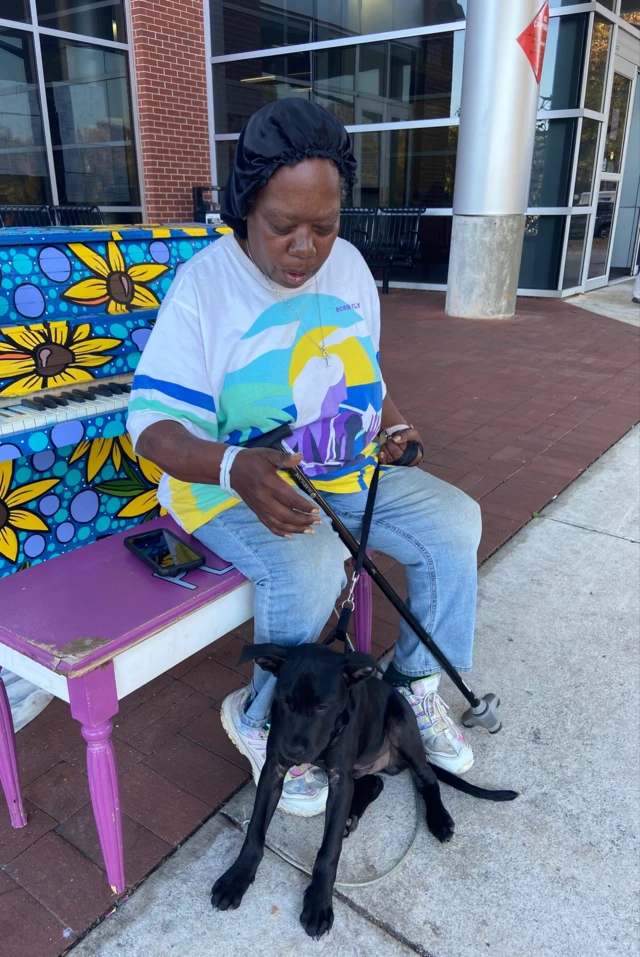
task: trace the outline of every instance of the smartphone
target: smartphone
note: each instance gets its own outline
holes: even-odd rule
[[[163,528],[136,534],[123,539],[126,547],[159,575],[165,577],[172,577],[186,571],[200,567],[206,562],[204,556],[198,552],[167,529]]]

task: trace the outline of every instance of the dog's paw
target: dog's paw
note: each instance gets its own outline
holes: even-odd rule
[[[334,919],[334,913],[331,903],[331,897],[327,899],[324,894],[315,894],[310,886],[304,894],[304,905],[300,918],[300,922],[308,935],[313,938],[319,938],[332,929]]]
[[[220,910],[230,910],[237,909],[240,905],[244,895],[253,881],[251,877],[240,873],[232,867],[219,878],[214,885],[211,892],[211,903],[214,908]]]
[[[354,814],[350,816],[345,825],[344,838],[346,838],[357,830],[360,818],[360,817]]]
[[[455,827],[454,821],[444,807],[440,807],[427,813],[427,824],[430,831],[440,842],[444,843],[450,841],[453,836]]]

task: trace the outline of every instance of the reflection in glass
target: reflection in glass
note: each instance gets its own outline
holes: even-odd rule
[[[415,37],[380,43],[372,43],[307,52],[255,58],[214,65],[214,90],[216,125],[219,132],[239,132],[250,115],[262,106],[277,99],[293,96],[309,97],[331,111],[345,124],[359,124],[445,118],[459,114],[463,56],[464,30],[431,36]]]
[[[391,130],[381,133],[352,133],[353,150],[358,161],[357,179],[348,206],[423,206],[429,209],[449,207],[453,204],[453,186],[455,177],[458,126],[439,126],[421,130]]]
[[[211,22],[212,50],[214,56],[241,52],[256,51],[297,44],[400,30],[464,20],[466,15],[466,0],[431,0],[427,3],[422,0],[354,0],[244,0],[211,0]]]
[[[573,109],[579,107],[580,84],[582,69],[583,54],[588,25],[588,15],[582,14],[550,18],[539,93],[539,110]]]
[[[362,2],[362,0],[316,0],[314,40],[318,41],[334,39],[347,36],[366,35],[437,24],[444,24],[466,19],[466,1],[447,0],[425,3],[420,0],[386,0],[386,2]]]
[[[527,216],[525,220],[525,231],[518,287],[528,289],[557,289],[562,245],[563,229],[566,217],[560,216]]]
[[[458,128],[455,126],[352,134],[353,149],[359,164],[356,183],[348,204],[355,206],[421,206],[427,208],[446,208],[452,205],[456,157]]]
[[[112,205],[140,205],[128,86],[127,54],[116,50],[96,47],[43,35],[41,41],[47,98],[56,173],[60,202]]]
[[[239,132],[252,114],[261,107],[273,101],[291,96],[301,96],[309,100],[311,92],[311,55],[307,52],[276,56],[267,56],[255,59],[236,61],[214,66],[214,108],[217,132]]]
[[[550,207],[567,205],[576,123],[574,119],[556,119],[552,120],[538,120],[536,125],[528,206]]]
[[[611,234],[618,184],[614,181],[607,181],[603,180],[600,184],[588,275],[589,279],[605,275]]]
[[[451,216],[433,216],[423,215],[420,219],[419,233],[420,243],[419,251],[412,268],[395,267],[392,273],[392,282],[424,283],[445,285],[447,281],[451,240],[451,233],[453,220]]]
[[[40,204],[50,202],[49,180],[32,39],[29,34],[6,28],[0,28],[0,202],[4,204]]]
[[[570,218],[568,241],[562,288],[567,289],[580,285],[588,220],[588,215],[575,215]]]
[[[598,121],[585,117],[582,122],[582,128],[578,156],[573,201],[574,206],[580,205],[585,206],[590,205],[592,200],[593,180],[597,153],[599,132],[601,125]]]
[[[30,22],[29,0],[2,0],[0,7],[0,16],[5,19],[21,21],[22,22]]]
[[[233,162],[237,141],[222,141],[216,143],[216,166],[217,172],[216,174],[217,184],[223,187],[226,185]]]
[[[625,20],[640,30],[640,0],[621,0],[620,12],[620,16]]]
[[[38,23],[44,27],[99,38],[122,42],[126,42],[124,4],[124,0],[37,0]]]
[[[596,15],[594,21],[588,63],[588,68],[584,107],[597,112],[602,112],[609,50],[612,28],[611,23]]]
[[[614,73],[606,140],[604,155],[604,170],[609,173],[619,173],[621,169],[622,152],[624,141],[627,114],[631,84],[630,78]]]

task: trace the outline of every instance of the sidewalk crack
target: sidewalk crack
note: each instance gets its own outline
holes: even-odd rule
[[[619,540],[636,544],[640,543],[640,539],[631,538],[613,533],[598,529],[595,529],[578,523],[551,517],[540,515],[539,517],[544,519],[546,521],[554,522],[558,524],[562,524],[597,534],[604,535]]]

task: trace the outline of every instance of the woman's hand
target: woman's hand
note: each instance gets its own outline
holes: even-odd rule
[[[420,436],[417,430],[411,427],[407,428],[394,434],[381,446],[379,457],[380,463],[384,465],[391,465],[399,460],[406,450],[407,442],[414,442],[422,444]],[[423,453],[418,450],[418,454],[408,467],[416,466],[422,461]]]
[[[277,535],[289,538],[296,533],[312,533],[311,525],[320,524],[318,507],[287,484],[278,474],[278,470],[295,467],[302,459],[302,455],[257,448],[244,450],[237,454],[231,466],[229,478],[231,487],[267,528]]]

